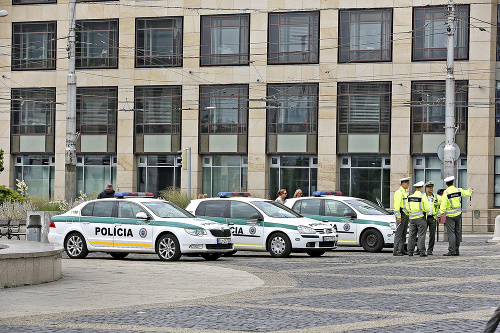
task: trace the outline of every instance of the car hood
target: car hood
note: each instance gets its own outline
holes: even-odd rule
[[[207,229],[205,230],[214,229],[228,229],[226,225],[216,222],[199,218],[157,218],[154,222],[155,226],[173,226],[182,228],[193,229]]]

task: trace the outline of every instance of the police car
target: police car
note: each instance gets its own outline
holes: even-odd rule
[[[220,192],[217,198],[197,199],[192,201],[185,209],[199,217],[228,225],[231,229],[234,241],[234,250],[267,251],[274,257],[288,257],[291,252],[305,252],[311,256],[321,256],[328,250],[336,249],[337,235],[330,225],[303,217],[292,210],[274,201],[256,198],[251,198],[249,193]]]
[[[396,228],[396,219],[394,215],[386,210],[367,200],[353,197],[338,196],[342,193],[335,191],[317,191],[312,193],[313,197],[306,197],[287,199],[285,205],[291,208],[296,212],[307,217],[330,224],[337,231],[339,238],[338,245],[362,246],[366,252],[379,252],[385,247],[392,247],[394,243],[394,235]]]
[[[48,236],[49,242],[63,245],[69,257],[78,259],[86,257],[89,251],[96,251],[107,252],[113,257],[118,259],[126,257],[130,253],[157,253],[160,259],[168,261],[178,260],[182,254],[193,255],[200,255],[207,260],[216,260],[224,253],[234,250],[230,229],[219,223],[197,218],[183,209],[170,202],[153,198],[153,193],[126,193],[120,192],[115,194],[115,198],[92,200],[83,203],[63,214],[52,217]]]

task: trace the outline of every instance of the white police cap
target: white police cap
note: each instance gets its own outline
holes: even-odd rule
[[[403,177],[405,178],[401,178],[400,181],[401,182],[410,182],[408,181],[412,178],[410,177]]]
[[[424,182],[422,181],[415,183],[413,186],[417,188],[419,187],[423,187],[424,186]]]
[[[445,183],[455,180],[455,176],[450,176],[446,178],[444,180]]]
[[[434,182],[432,181],[427,181],[429,182],[425,183],[425,186],[428,187],[434,187]]]

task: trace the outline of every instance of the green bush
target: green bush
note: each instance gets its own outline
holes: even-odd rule
[[[3,185],[1,186],[0,187],[0,204],[2,204],[6,201],[10,201],[10,202],[24,199],[18,192],[10,189]]]
[[[60,203],[52,200],[51,201],[49,197],[39,195],[39,196],[28,197],[30,201],[31,200],[34,206],[34,210],[39,211],[60,211]]]
[[[186,192],[184,192],[177,188],[173,187],[170,187],[160,191],[158,197],[176,204],[181,207],[184,208],[188,205],[193,198]]]

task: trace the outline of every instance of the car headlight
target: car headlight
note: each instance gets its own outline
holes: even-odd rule
[[[300,234],[316,234],[316,231],[312,228],[308,226],[303,226],[301,225],[297,227],[297,228]]]
[[[204,229],[184,229],[187,233],[193,236],[203,236],[207,234],[207,231]]]

